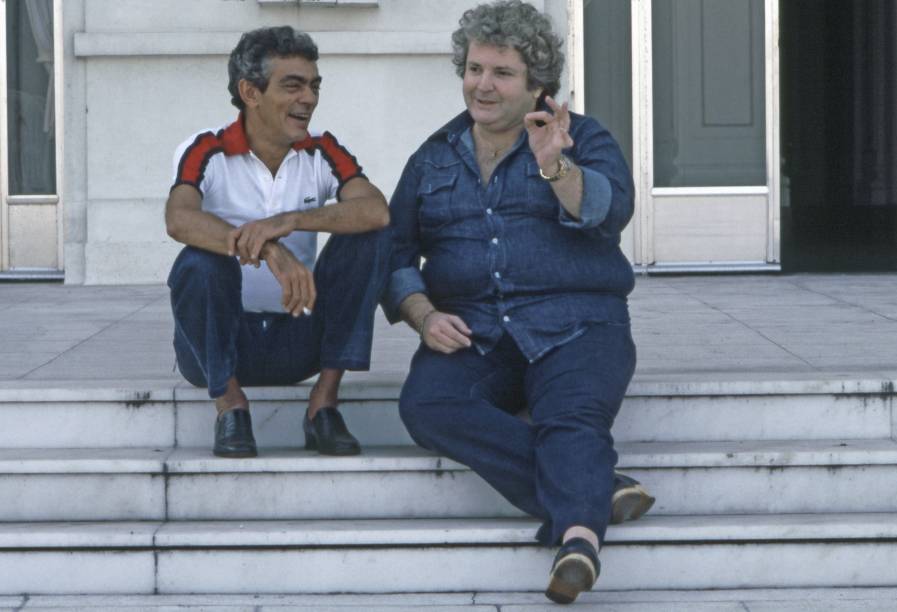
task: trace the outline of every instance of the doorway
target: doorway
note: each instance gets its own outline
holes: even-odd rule
[[[784,271],[897,271],[897,58],[897,43],[893,34],[897,25],[897,0],[789,0],[780,4],[782,195],[781,201],[782,263]]]
[[[702,271],[773,271],[779,269],[779,241],[778,56],[776,46],[779,0],[586,0],[575,19],[574,40],[582,41],[582,75],[574,77],[584,95],[577,110],[598,118],[616,135],[632,167],[636,188],[636,209],[630,229],[622,235],[622,247],[634,265],[651,274]]]
[[[8,0],[0,4],[0,279],[62,279],[63,257],[62,204],[61,199],[62,143],[59,137],[62,114],[60,99],[54,92],[62,90],[61,0]]]

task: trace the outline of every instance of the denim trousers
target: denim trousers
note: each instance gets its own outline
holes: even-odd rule
[[[447,355],[433,351],[422,344],[413,358],[410,372],[400,396],[400,416],[413,439],[420,445],[470,467],[516,507],[544,522],[535,538],[544,545],[556,545],[570,526],[584,526],[594,531],[602,542],[611,514],[614,474],[617,457],[610,431],[635,368],[636,355],[629,324],[594,324],[577,338],[554,349],[533,363],[529,363],[508,333],[503,336],[496,348],[482,356],[473,347]],[[518,415],[528,409],[531,423]]]
[[[317,296],[312,315],[296,317],[286,313],[253,313],[243,311],[241,295],[242,276],[238,259],[187,246],[177,257],[168,279],[175,326],[174,345],[179,370],[191,384],[208,388],[210,397],[217,398],[224,394],[229,379],[235,377],[241,386],[282,385],[299,382],[326,368],[345,370],[368,370],[370,363],[374,313],[385,282],[390,245],[388,230],[360,234],[332,235],[315,264],[314,277]]]

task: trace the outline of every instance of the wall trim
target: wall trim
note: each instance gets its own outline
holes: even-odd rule
[[[320,6],[334,8],[377,8],[379,5],[379,0],[256,0],[260,4],[298,4],[304,6]]]
[[[216,55],[229,55],[243,32],[120,32],[110,33],[76,32],[74,36],[74,55],[79,58],[98,57]],[[327,31],[309,33],[317,44],[322,55],[442,55],[451,53],[451,32],[385,32],[369,31],[365,32]]]

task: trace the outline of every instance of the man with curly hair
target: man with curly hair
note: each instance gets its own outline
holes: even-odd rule
[[[257,453],[244,386],[292,384],[320,373],[312,389],[303,423],[306,448],[330,455],[353,455],[361,451],[337,410],[338,388],[344,371],[369,369],[374,313],[385,279],[389,247],[388,231],[379,231],[390,222],[383,194],[367,180],[355,158],[328,132],[310,132],[309,124],[319,100],[322,79],[317,69],[318,49],[309,36],[287,26],[258,29],[244,34],[231,54],[228,66],[231,101],[240,111],[237,120],[221,129],[200,131],[178,147],[174,161],[174,182],[165,210],[168,234],[185,245],[168,276],[175,324],[174,346],[180,371],[194,385],[206,387],[217,408],[213,454],[224,457],[252,457]],[[316,262],[317,231],[333,234]]]
[[[408,430],[417,443],[471,467],[515,506],[544,521],[536,537],[544,546],[562,545],[553,565],[546,596],[565,604],[592,587],[599,573],[598,553],[608,523],[639,518],[654,501],[636,481],[614,472],[617,459],[610,430],[634,370],[636,358],[626,300],[635,283],[632,268],[620,249],[620,233],[633,214],[633,180],[616,141],[596,120],[572,113],[555,99],[563,63],[561,44],[546,15],[520,0],[502,0],[468,9],[453,36],[454,58],[467,110],[438,130],[410,157],[390,204],[394,245],[384,307],[391,322],[403,319],[420,334],[421,341],[400,397],[400,413]],[[530,423],[517,416],[528,411]]]

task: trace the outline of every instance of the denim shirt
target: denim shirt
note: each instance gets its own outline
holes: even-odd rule
[[[568,214],[541,173],[524,131],[495,170],[487,186],[482,184],[471,132],[472,120],[466,111],[432,135],[408,160],[390,203],[393,246],[388,283],[382,302],[387,318],[394,323],[400,319],[399,306],[411,293],[425,293],[438,310],[458,315],[472,329],[474,346],[483,354],[492,349],[507,331],[531,363],[548,351],[582,334],[590,324],[604,322],[629,323],[626,297],[634,287],[633,269],[619,248],[620,233],[632,216],[634,188],[630,172],[615,139],[596,120],[572,113],[569,133],[576,144],[563,152],[583,171],[583,192],[580,220]]]

